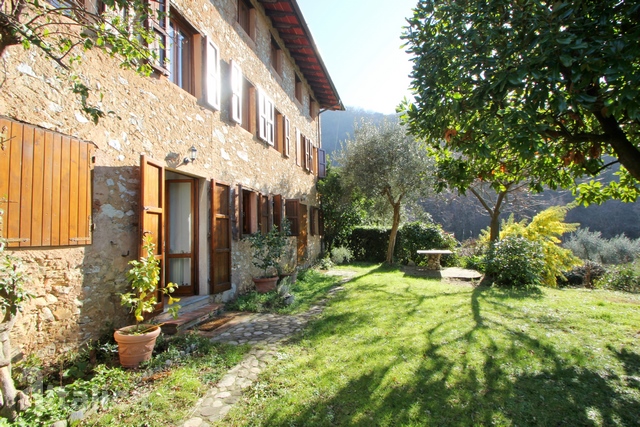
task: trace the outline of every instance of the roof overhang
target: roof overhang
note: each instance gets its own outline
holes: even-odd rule
[[[280,37],[313,91],[316,99],[322,109],[333,110],[345,110],[342,102],[321,57],[296,0],[257,0],[264,8],[266,14],[271,20],[273,26],[278,32]]]

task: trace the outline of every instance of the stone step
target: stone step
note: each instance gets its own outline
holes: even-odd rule
[[[207,303],[191,310],[185,311],[181,310],[177,319],[170,318],[162,322],[162,332],[171,335],[190,329],[200,324],[208,321],[212,318],[221,314],[224,308],[224,304],[214,303]]]

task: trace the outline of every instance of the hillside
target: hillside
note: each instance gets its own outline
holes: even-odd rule
[[[487,214],[481,208],[475,197],[457,196],[453,194],[444,194],[423,202],[424,209],[448,231],[454,233],[458,241],[477,236],[482,229],[488,227],[489,221]],[[622,233],[631,238],[640,238],[640,203],[624,203],[617,201],[610,201],[599,206],[579,207],[570,211],[567,217],[567,222],[578,222],[583,229],[587,227],[593,231],[600,231],[606,239]],[[352,136],[355,123],[365,119],[378,123],[384,120],[396,120],[395,115],[386,115],[361,109],[347,107],[347,111],[327,111],[322,114],[322,145],[329,155],[340,148],[340,144]],[[529,217],[551,205],[569,203],[574,199],[570,191],[549,191],[529,197],[518,206],[506,206],[503,210],[503,218],[507,218],[514,211],[517,218]]]

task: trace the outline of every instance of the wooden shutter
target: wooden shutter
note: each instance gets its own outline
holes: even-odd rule
[[[163,306],[163,295],[161,290],[164,286],[164,219],[165,191],[164,168],[160,163],[142,155],[140,162],[140,201],[139,206],[140,212],[139,229],[140,233],[139,238],[139,257],[146,256],[143,252],[142,243],[142,238],[145,234],[150,233],[155,247],[155,257],[160,260],[161,272],[157,291],[155,296],[156,300],[156,305],[154,309],[154,313],[162,312]]]
[[[40,128],[0,117],[0,209],[4,210],[2,237],[6,238],[8,247],[74,246],[92,244],[92,177],[94,145],[89,143]]]
[[[316,217],[315,212],[316,214],[316,208],[314,207],[310,207],[310,235],[314,236],[315,234],[316,236],[316,226],[317,222],[316,221]]]
[[[266,94],[262,90],[258,90],[258,137],[271,145],[274,145],[274,124],[275,120],[274,113],[274,104]]]
[[[237,203],[236,218],[237,222],[236,222],[238,233],[238,239],[241,240],[243,236],[244,218],[243,194],[243,188],[240,183],[237,187],[237,192],[236,197]]]
[[[211,249],[210,293],[215,294],[231,289],[231,190],[231,186],[211,180],[211,198],[212,202],[211,211],[211,228],[212,232]]]
[[[290,199],[285,201],[285,217],[289,220],[291,229],[291,236],[298,236],[300,232],[300,225],[299,221],[300,209],[300,205],[299,200],[295,199]]]
[[[325,178],[326,176],[326,154],[325,150],[318,148],[317,153],[318,170],[317,172],[318,178]]]
[[[206,39],[206,70],[204,74],[205,81],[204,85],[206,89],[205,96],[205,100],[207,104],[217,110],[220,110],[220,77],[219,54],[219,49],[208,36]]]

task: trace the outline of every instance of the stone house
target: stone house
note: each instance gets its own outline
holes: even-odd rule
[[[137,257],[142,232],[151,232],[158,245],[164,280],[178,283],[183,303],[200,297],[224,301],[252,287],[251,251],[242,236],[267,230],[287,217],[291,222],[290,261],[307,266],[321,251],[322,226],[315,185],[325,172],[325,155],[321,147],[320,112],[344,108],[295,0],[159,0],[158,5],[171,10],[163,22],[155,22],[168,47],[160,53],[171,61],[158,64],[150,78],[119,68],[117,60],[94,50],[84,52],[80,78],[86,78],[93,92],[102,94],[101,108],[112,113],[95,124],[82,113],[79,99],[68,91],[69,82],[56,77],[56,64],[34,49],[11,47],[3,55],[3,84],[0,90],[0,209],[5,211],[1,228],[10,250],[23,259],[30,273],[29,291],[34,295],[13,329],[12,338],[15,351],[51,359],[132,321],[117,296],[128,288],[125,276],[129,261]],[[158,312],[163,310],[162,298],[158,298]]]

